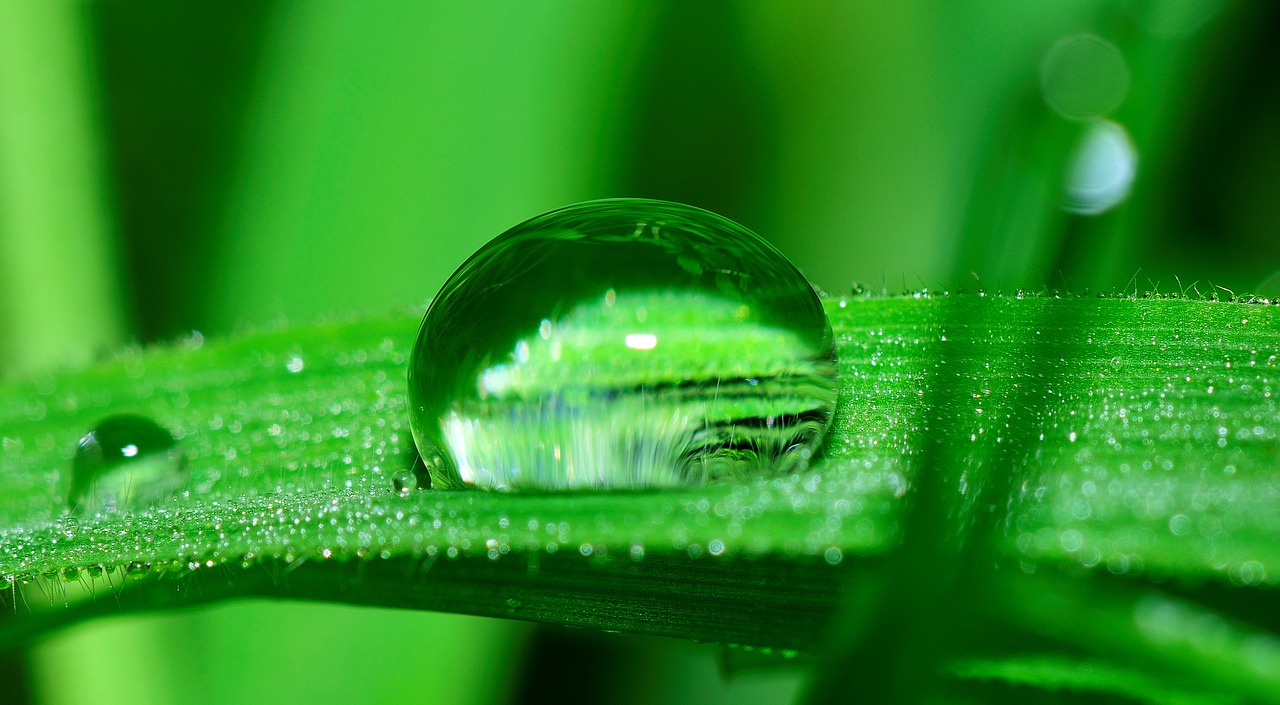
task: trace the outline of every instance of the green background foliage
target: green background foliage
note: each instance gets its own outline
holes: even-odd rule
[[[1276,267],[1280,141],[1274,36],[1280,15],[1268,5],[1200,0],[899,3],[597,3],[235,2],[188,5],[122,0],[33,2],[0,0],[0,376],[11,378],[81,363],[123,345],[229,335],[245,325],[330,314],[376,315],[425,302],[473,249],[519,220],[570,202],[609,196],[663,197],[715,210],[762,233],[826,290],[1003,289],[1265,291]],[[60,632],[0,668],[36,702],[65,702],[124,693],[134,702],[423,700],[497,702],[530,697],[520,680],[548,667],[548,649],[583,663],[581,685],[637,702],[690,702],[693,692],[723,700],[773,702],[796,691],[796,671],[750,673],[721,685],[707,647],[532,629],[521,623],[403,611],[251,602],[163,615],[100,620]],[[1061,209],[1064,175],[1088,120],[1066,118],[1046,103],[1042,66],[1057,40],[1087,32],[1111,42],[1123,59],[1127,91],[1105,117],[1128,130],[1139,161],[1131,195],[1117,208],[1086,218]]]

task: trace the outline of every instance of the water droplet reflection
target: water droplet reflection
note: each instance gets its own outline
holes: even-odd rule
[[[134,415],[120,415],[103,420],[80,440],[73,463],[72,485],[68,501],[71,512],[88,515],[134,510],[148,507],[171,496],[187,484],[189,477],[184,459],[177,442],[171,433],[148,418]]]
[[[830,422],[836,399],[833,335],[813,288],[780,253],[754,233],[716,214],[680,204],[640,199],[616,199],[575,205],[534,218],[509,230],[476,253],[445,284],[423,320],[408,373],[413,435],[436,487],[474,486],[488,489],[644,487],[702,484],[722,477],[804,470]]]
[[[417,478],[412,471],[404,470],[393,475],[392,480],[393,491],[400,497],[408,497],[418,486]]]

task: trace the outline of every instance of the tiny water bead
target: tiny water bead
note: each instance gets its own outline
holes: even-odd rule
[[[73,513],[97,514],[140,509],[151,506],[181,490],[188,482],[189,476],[179,444],[170,432],[150,419],[135,415],[119,415],[103,420],[80,440],[73,463],[72,484],[68,505]]]
[[[834,338],[820,301],[810,284],[781,253],[745,227],[705,210],[675,203],[640,199],[611,199],[568,206],[521,223],[484,246],[458,269],[432,301],[419,331],[408,370],[412,433],[435,488],[538,489],[625,488],[697,485],[722,478],[803,471],[831,421],[837,396]]]
[[[392,477],[392,487],[394,492],[401,497],[408,497],[418,486],[418,482],[417,478],[413,472],[406,470],[395,473]]]

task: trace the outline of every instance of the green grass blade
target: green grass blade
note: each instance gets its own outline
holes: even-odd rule
[[[921,434],[934,434],[976,471],[1017,474],[994,545],[967,546],[1007,565],[1219,584],[1272,585],[1280,568],[1280,544],[1273,509],[1280,497],[1273,389],[1280,338],[1272,306],[1178,300],[941,297],[855,300],[828,306],[840,347],[843,398],[823,462],[814,473],[672,491],[541,494],[422,491],[400,499],[389,479],[413,460],[404,399],[404,368],[417,317],[408,315],[251,333],[230,340],[127,353],[91,368],[8,385],[0,390],[0,573],[19,585],[8,592],[20,612],[3,627],[8,637],[117,606],[151,608],[226,595],[260,594],[404,605],[797,649],[815,646],[845,589],[866,590],[872,606],[885,578],[883,561],[901,541],[900,523]],[[153,509],[69,527],[60,521],[76,439],[101,416],[125,411],[149,415],[181,435],[193,476],[190,493]],[[1034,403],[1018,391],[1040,375],[1065,381]],[[1036,429],[1030,444],[1009,444],[1013,427]],[[81,584],[115,598],[91,603]],[[939,369],[941,345],[960,366]],[[944,419],[943,427],[921,428],[922,418]]]

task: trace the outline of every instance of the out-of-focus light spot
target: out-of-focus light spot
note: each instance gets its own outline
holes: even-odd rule
[[[624,341],[627,347],[638,350],[650,350],[655,348],[657,344],[657,336],[653,334],[644,334],[639,333],[635,334],[627,334]]]
[[[1096,215],[1109,210],[1123,201],[1129,195],[1137,170],[1138,155],[1133,143],[1126,131],[1121,125],[1110,121],[1099,121],[1087,127],[1068,165],[1063,206],[1066,211],[1086,215]]]
[[[1120,105],[1127,93],[1130,81],[1129,70],[1121,53],[1113,44],[1093,34],[1082,34],[1059,39],[1049,50],[1042,61],[1040,74],[1041,90],[1046,103],[1057,112],[1070,119],[1087,120],[1104,116]]]
[[[1130,4],[1130,10],[1144,28],[1153,35],[1169,38],[1188,35],[1200,29],[1219,13],[1224,4],[1223,0],[1140,0]]]

